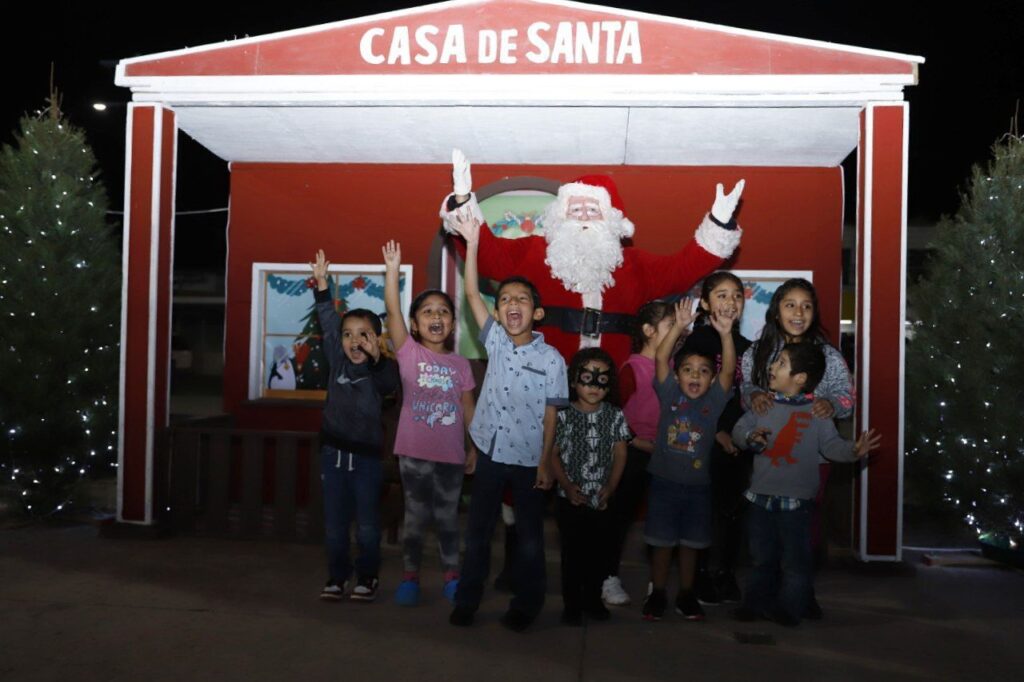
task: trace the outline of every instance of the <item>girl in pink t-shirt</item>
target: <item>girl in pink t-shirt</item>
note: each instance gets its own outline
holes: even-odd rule
[[[409,312],[410,327],[406,326],[399,299],[400,244],[390,240],[382,249],[385,265],[385,296],[387,330],[396,351],[403,391],[403,398],[394,450],[398,456],[405,506],[403,550],[404,574],[396,594],[396,603],[414,607],[420,599],[419,573],[425,529],[430,520],[434,520],[444,575],[444,595],[453,602],[458,583],[459,550],[458,507],[464,474],[472,472],[475,465],[475,450],[466,451],[466,426],[471,422],[475,404],[473,393],[475,383],[468,360],[450,351],[447,345],[454,329],[454,306],[450,296],[439,290],[426,290],[415,296]]]

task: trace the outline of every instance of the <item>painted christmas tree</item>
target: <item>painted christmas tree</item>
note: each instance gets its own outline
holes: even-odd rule
[[[910,301],[917,320],[912,341],[908,344],[908,466],[916,472],[927,471],[936,495],[980,534],[991,532],[1019,538],[1024,522],[1024,431],[1020,430],[1024,388],[1024,138],[1008,134],[993,147],[993,156],[985,168],[976,167],[957,214],[940,222],[928,275],[912,290]]]
[[[116,439],[121,275],[117,228],[106,221],[107,200],[94,156],[82,132],[68,124],[57,108],[56,95],[51,96],[47,110],[21,119],[13,147],[5,145],[0,156],[0,427],[0,493],[11,505],[35,517],[67,508],[76,484],[89,473],[116,467]]]

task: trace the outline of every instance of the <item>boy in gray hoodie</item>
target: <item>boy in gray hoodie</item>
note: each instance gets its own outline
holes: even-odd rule
[[[856,461],[878,446],[880,438],[873,430],[866,431],[854,442],[841,438],[832,420],[812,416],[813,393],[825,371],[825,357],[819,345],[806,343],[785,345],[770,369],[769,386],[773,393],[774,406],[762,416],[749,411],[735,425],[732,436],[738,448],[757,450],[750,486],[744,496],[750,501],[747,527],[753,566],[742,605],[734,614],[738,620],[752,620],[764,617],[783,625],[796,626],[805,611],[811,593],[812,577],[812,558],[810,544],[810,512],[819,486],[818,455],[834,461]]]

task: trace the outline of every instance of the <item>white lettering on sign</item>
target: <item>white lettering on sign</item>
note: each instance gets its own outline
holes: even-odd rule
[[[520,56],[535,64],[642,64],[642,53],[638,21],[605,20],[589,22],[577,21],[563,21],[554,26],[541,20],[527,26],[526,37],[529,49],[521,55],[519,51],[519,30],[514,28],[498,29],[479,29],[476,38],[476,61],[480,64],[516,64]],[[414,31],[404,24],[390,29],[376,27],[366,30],[361,37],[359,47],[361,59],[370,64],[408,65],[414,60],[420,65],[467,63],[467,41],[463,25],[453,24],[445,27],[439,48],[440,27],[428,24],[416,27]],[[386,56],[383,49],[387,45]]]

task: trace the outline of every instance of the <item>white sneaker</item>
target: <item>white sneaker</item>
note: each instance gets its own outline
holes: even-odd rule
[[[615,576],[610,576],[603,581],[602,588],[602,599],[607,605],[614,606],[623,606],[631,603],[630,597],[623,587],[619,577]]]

